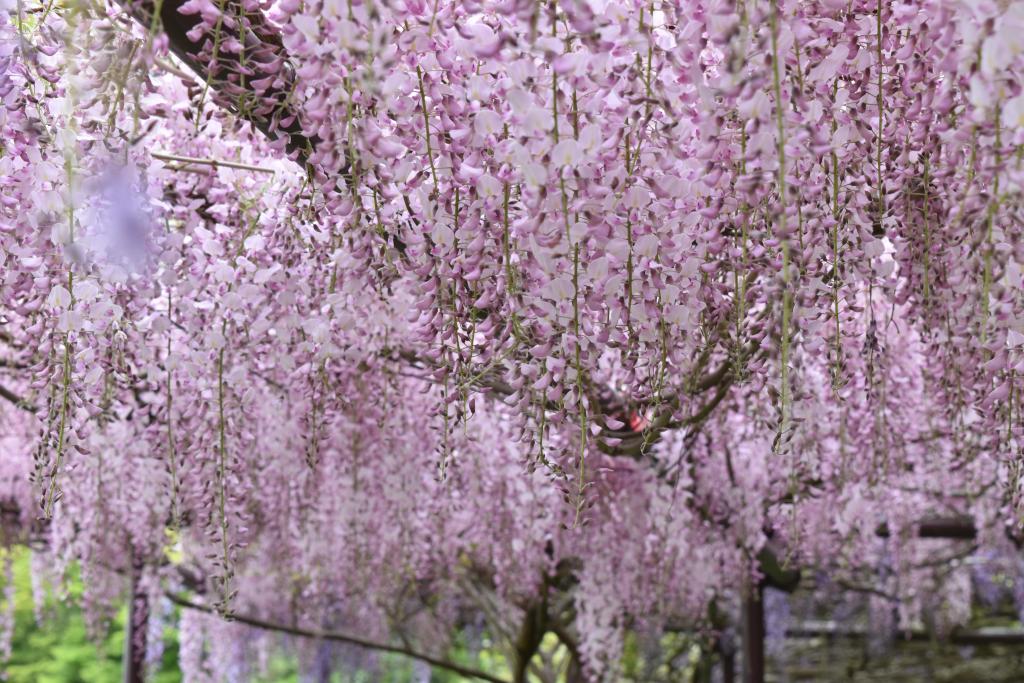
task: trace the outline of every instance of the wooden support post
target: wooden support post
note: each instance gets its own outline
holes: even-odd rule
[[[148,597],[140,582],[144,565],[141,558],[136,558],[133,552],[131,567],[128,612],[125,629],[125,637],[123,655],[123,683],[145,683],[145,660],[147,644],[149,609]]]
[[[763,592],[763,585],[759,583],[743,601],[743,651],[744,683],[765,683],[765,634]]]
[[[709,619],[717,634],[713,640],[713,650],[717,657],[718,662],[721,668],[721,683],[735,683],[735,662],[736,644],[735,631],[730,625],[726,614],[720,610],[717,602],[713,601],[709,607]],[[711,680],[709,671],[709,680]]]
[[[735,654],[731,649],[727,652],[723,652],[721,656],[722,658],[722,679],[723,683],[735,683]]]

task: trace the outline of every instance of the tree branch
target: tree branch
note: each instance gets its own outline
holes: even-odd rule
[[[418,652],[406,647],[376,642],[363,638],[332,631],[325,631],[317,629],[309,629],[270,622],[256,617],[239,614],[230,614],[233,621],[264,630],[273,631],[298,636],[345,643],[369,649],[397,654],[421,661],[441,669],[447,670],[462,676],[497,683],[510,683],[504,679],[459,664]],[[216,615],[217,611],[211,607],[193,602],[182,596],[172,593],[167,593],[167,597],[174,603],[182,607]]]
[[[977,529],[973,520],[969,517],[954,517],[952,518],[937,518],[925,519],[919,522],[915,526],[917,530],[917,538],[936,538],[970,540],[976,539]],[[875,534],[886,539],[892,534],[888,525],[884,523],[877,527]]]
[[[28,412],[33,413],[37,412],[37,408],[27,402],[21,397],[12,391],[0,384],[0,397],[1,397],[12,403],[17,407]]]
[[[220,27],[221,39],[233,38],[245,46],[246,62],[243,70],[238,56],[222,49],[216,53],[216,62],[204,55],[203,46],[211,37],[200,34],[195,42],[189,36],[202,22],[199,14],[182,14],[180,10],[186,0],[165,0],[158,4],[151,0],[117,0],[148,31],[154,24],[154,13],[159,7],[159,26],[167,36],[171,51],[204,82],[208,82],[232,111],[261,131],[271,140],[283,140],[286,152],[297,155],[302,163],[307,164],[317,141],[303,133],[298,113],[291,105],[292,71],[278,31],[259,11],[244,11],[236,0],[229,0],[220,9],[228,18],[244,15],[245,21],[224,21]]]

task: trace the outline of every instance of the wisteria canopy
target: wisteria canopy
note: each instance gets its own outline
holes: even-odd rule
[[[481,622],[507,650],[515,681],[526,681],[544,634],[554,634],[569,654],[569,680],[613,681],[629,633],[718,633],[764,585],[786,585],[813,570],[874,591],[872,601],[898,607],[896,629],[918,618],[937,589],[952,626],[970,610],[954,576],[936,589],[921,536],[947,536],[946,546],[1020,557],[1024,363],[1022,188],[1024,181],[1024,2],[1000,0],[118,0],[0,0],[0,541],[32,544],[38,573],[56,577],[79,565],[89,618],[97,625],[132,594],[137,622],[169,595],[196,607],[183,612],[181,664],[190,681],[237,679],[261,646],[244,620],[353,635],[457,669],[443,655],[462,625]]]

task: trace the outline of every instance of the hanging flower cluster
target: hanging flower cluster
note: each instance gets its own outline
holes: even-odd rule
[[[624,636],[632,630],[706,625],[710,606],[729,603],[765,573],[764,552],[789,565],[868,573],[914,616],[928,605],[911,587],[924,570],[913,529],[929,517],[970,517],[980,543],[1001,552],[1017,533],[1023,493],[1020,452],[1024,329],[1021,226],[1024,177],[1024,3],[991,1],[727,0],[392,1],[348,0],[85,2],[61,4],[0,3],[0,489],[0,541],[42,540],[58,568],[81,561],[95,624],[119,597],[133,563],[143,562],[146,591],[190,587],[215,610],[416,641],[434,652],[478,613],[526,668],[540,641],[517,636],[525,621],[557,634],[586,678],[613,677]],[[247,632],[189,612],[182,659],[196,680],[229,678],[242,656],[204,658],[204,641],[226,654]],[[948,581],[960,601],[945,621],[963,619],[964,573]]]

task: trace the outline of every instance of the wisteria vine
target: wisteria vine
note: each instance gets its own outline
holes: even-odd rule
[[[62,568],[80,561],[96,616],[121,599],[134,561],[154,602],[167,589],[208,594],[210,610],[415,642],[437,652],[473,612],[504,638],[521,681],[541,643],[527,624],[558,635],[580,680],[613,680],[627,633],[716,627],[709,615],[752,590],[766,573],[765,551],[785,567],[818,568],[877,586],[909,625],[929,603],[909,578],[923,572],[913,528],[931,517],[969,519],[987,552],[1004,553],[1021,541],[1022,199],[1024,176],[1024,2],[988,0],[549,0],[291,0],[6,2],[0,4],[0,417],[0,541],[32,540]],[[201,649],[241,641],[241,628],[191,613],[182,659],[195,681],[230,675]]]

